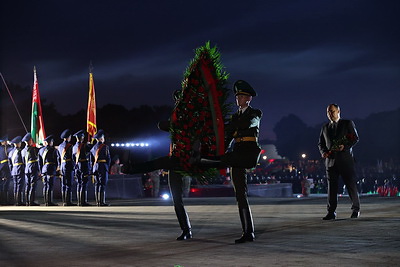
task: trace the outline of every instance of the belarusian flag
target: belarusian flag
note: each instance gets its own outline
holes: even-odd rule
[[[88,99],[87,118],[87,131],[89,135],[93,137],[96,133],[97,132],[96,115],[96,105],[95,92],[93,76],[92,72],[90,72],[89,75],[89,95]]]
[[[38,85],[37,77],[36,73],[36,69],[34,66],[34,80],[32,98],[32,104],[31,125],[31,132],[32,138],[33,140],[36,145],[43,144],[43,142],[46,137],[43,118],[41,103]]]

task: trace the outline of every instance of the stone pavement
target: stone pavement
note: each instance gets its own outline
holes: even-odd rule
[[[362,210],[361,217],[357,219],[350,219],[350,205],[347,197],[339,198],[338,219],[334,221],[321,221],[325,214],[326,202],[324,197],[296,198],[250,198],[256,230],[256,242],[234,245],[234,240],[240,236],[241,232],[238,212],[234,198],[189,198],[184,200],[192,223],[194,239],[184,241],[175,241],[180,231],[170,200],[152,199],[114,200],[111,207],[24,207],[4,206],[0,207],[0,266],[175,266],[193,267],[198,266],[398,266],[400,258],[400,198],[384,198],[375,196],[361,197]]]

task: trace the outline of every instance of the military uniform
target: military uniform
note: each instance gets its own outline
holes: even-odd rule
[[[171,143],[170,148],[171,151],[170,156],[166,156],[154,159],[154,160],[139,164],[133,166],[133,173],[144,173],[156,170],[163,169],[169,169],[168,180],[169,186],[172,197],[174,208],[182,233],[181,235],[177,237],[177,240],[184,240],[191,239],[192,237],[191,225],[189,217],[185,209],[183,199],[183,175],[179,171],[181,168],[180,163],[178,158],[172,155],[172,151],[175,147],[173,143]],[[170,128],[170,121],[163,121],[158,124],[159,129],[168,132]],[[173,100],[177,103],[181,94],[181,90],[175,90],[173,94]],[[180,119],[175,116],[171,116],[170,120]]]
[[[22,138],[21,136],[16,136],[11,142],[15,147],[8,154],[11,173],[13,179],[14,185],[14,200],[16,206],[20,206],[24,205],[23,202],[23,195],[22,193],[24,184],[25,170],[25,165],[22,156],[22,148],[20,147]]]
[[[55,149],[52,142],[54,142],[54,138],[51,134],[43,141],[47,141],[47,145],[39,149],[39,162],[42,176],[44,185],[43,190],[44,201],[46,206],[57,206],[53,202],[53,192],[54,178],[55,178],[59,160],[59,155],[58,150]]]
[[[62,178],[61,177],[62,196],[63,206],[73,206],[72,199],[72,182],[74,174],[74,163],[72,153],[73,145],[67,140],[71,138],[71,133],[69,129],[65,129],[62,133],[60,137],[65,140],[58,146],[58,151],[60,156],[60,160],[59,164],[61,172]]]
[[[256,167],[260,155],[261,149],[258,143],[259,129],[260,121],[262,117],[262,112],[248,105],[233,115],[228,123],[225,127],[225,144],[228,145],[234,140],[233,150],[219,157],[203,158],[200,161],[200,165],[206,167],[212,167],[223,168],[230,167],[231,176],[236,196],[243,233],[240,239],[235,240],[235,243],[241,243],[255,240],[253,221],[247,195],[247,188],[246,169],[252,168]],[[253,97],[257,95],[253,88],[246,82],[242,80],[237,80],[234,85],[234,90],[235,96],[241,95],[245,95]]]
[[[23,137],[22,141],[26,143],[25,147],[22,151],[22,157],[25,164],[25,190],[26,206],[39,206],[39,204],[35,202],[35,198],[37,182],[39,178],[39,169],[40,169],[38,157],[38,147],[31,146],[32,138],[30,133],[28,133]]]
[[[99,130],[94,137],[98,141],[93,147],[90,151],[92,155],[93,161],[93,167],[92,171],[95,176],[95,194],[96,202],[97,206],[110,206],[105,203],[105,191],[107,184],[108,180],[108,176],[111,160],[110,154],[109,147],[101,141],[104,137],[104,130]]]
[[[75,164],[75,175],[77,182],[77,192],[78,206],[87,206],[91,205],[87,202],[87,185],[90,173],[91,173],[90,166],[90,150],[93,146],[82,142],[85,134],[84,130],[81,130],[73,135],[78,139],[73,148],[73,157]]]
[[[9,185],[11,181],[11,174],[9,165],[8,154],[12,149],[12,146],[11,146],[7,144],[8,138],[9,137],[5,136],[0,138],[0,192],[0,203],[1,205],[5,205],[9,204],[8,202],[9,196],[8,198],[8,193]]]

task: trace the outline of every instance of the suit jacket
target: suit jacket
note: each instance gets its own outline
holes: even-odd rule
[[[332,151],[329,157],[325,161],[326,167],[331,167],[337,164],[354,164],[353,151],[353,146],[358,142],[359,138],[358,134],[353,121],[349,120],[344,120],[340,119],[335,130],[330,128],[330,123],[325,123],[322,127],[318,144],[319,150],[321,154],[330,152],[335,143],[339,143],[344,145],[344,151]]]

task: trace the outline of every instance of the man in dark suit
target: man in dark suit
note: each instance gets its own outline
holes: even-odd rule
[[[322,220],[331,220],[336,219],[336,215],[338,187],[339,176],[341,176],[349,194],[349,196],[352,202],[352,211],[351,218],[358,218],[360,214],[360,203],[356,184],[353,153],[352,148],[358,142],[359,138],[353,121],[340,119],[340,107],[336,104],[330,104],[327,108],[327,116],[330,122],[323,125],[321,131],[318,145],[320,153],[325,160],[326,171],[328,180],[328,203],[327,207],[328,213]]]

